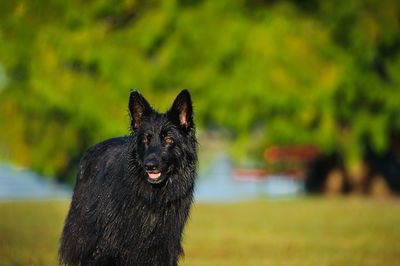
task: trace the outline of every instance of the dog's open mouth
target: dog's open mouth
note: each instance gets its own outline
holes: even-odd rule
[[[150,179],[157,179],[161,176],[161,172],[155,171],[149,171],[147,172]]]
[[[165,179],[163,175],[162,175],[160,171],[154,170],[152,171],[146,171],[148,175],[148,179],[147,177],[148,182],[153,183],[151,184],[156,184],[160,183]]]
[[[172,166],[169,166],[168,169],[161,171],[157,169],[150,169],[146,170],[147,176],[147,181],[152,184],[156,184],[163,183],[163,181],[167,180],[167,179],[171,172],[173,168]]]

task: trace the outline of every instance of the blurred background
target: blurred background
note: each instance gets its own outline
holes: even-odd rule
[[[186,236],[186,259],[181,263],[193,265],[396,265],[400,259],[400,207],[399,202],[400,178],[400,3],[396,0],[339,0],[335,1],[299,0],[157,0],[91,1],[69,0],[0,1],[0,200],[0,265],[56,265],[58,239],[69,203],[79,160],[88,147],[105,139],[129,134],[128,98],[130,89],[138,89],[160,113],[168,109],[176,95],[184,88],[189,89],[194,103],[200,154],[195,206]]]

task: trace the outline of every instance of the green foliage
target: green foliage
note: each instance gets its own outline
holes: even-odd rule
[[[400,130],[400,77],[400,29],[399,22],[400,6],[396,0],[370,1],[276,1],[268,2],[251,0],[193,1],[132,0],[118,1],[65,1],[57,0],[37,1],[0,1],[0,125],[0,158],[31,167],[42,173],[71,181],[81,154],[88,146],[106,138],[128,133],[127,99],[130,88],[139,89],[154,105],[163,110],[168,108],[174,96],[183,88],[188,88],[194,97],[198,126],[203,129],[227,129],[231,134],[235,158],[240,161],[246,158],[260,158],[263,149],[269,144],[314,144],[326,153],[339,152],[348,163],[360,161],[367,145],[364,139],[370,139],[373,150],[378,153],[386,151],[390,143],[389,134]]]

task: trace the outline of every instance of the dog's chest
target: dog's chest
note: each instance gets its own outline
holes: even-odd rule
[[[139,213],[141,222],[142,232],[144,234],[151,234],[163,227],[165,229],[168,220],[167,216],[169,212],[164,210],[164,211],[149,209],[143,208],[141,213]]]
[[[158,222],[160,222],[160,215],[156,213],[153,212],[148,215],[148,220],[147,218],[149,227],[151,229],[155,228]]]

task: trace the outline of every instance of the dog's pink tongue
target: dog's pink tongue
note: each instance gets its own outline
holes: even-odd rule
[[[160,177],[161,173],[148,173],[149,177],[152,179],[156,179]]]

